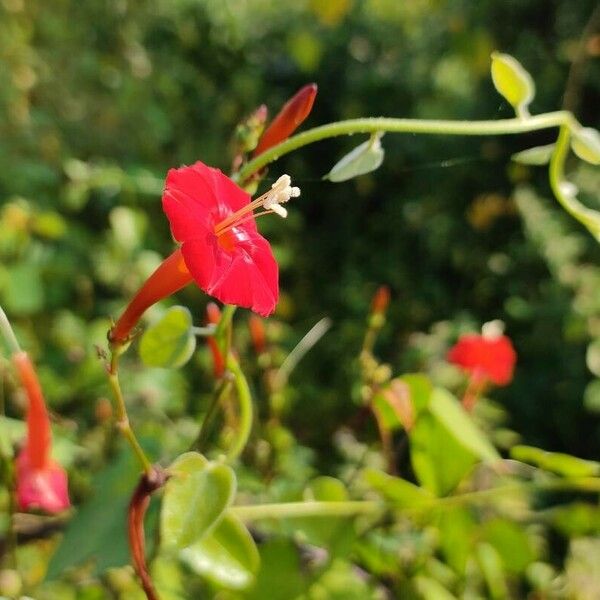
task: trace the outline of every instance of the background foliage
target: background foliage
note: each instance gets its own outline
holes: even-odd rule
[[[262,102],[274,113],[307,80],[319,83],[319,95],[307,126],[364,115],[465,119],[509,117],[512,109],[500,100],[489,79],[489,55],[494,48],[515,55],[535,77],[538,90],[533,110],[553,110],[564,102],[586,125],[598,127],[600,32],[582,46],[579,40],[596,4],[592,0],[452,1],[339,0],[280,3],[267,0],[114,0],[103,2],[1,0],[0,9],[0,296],[23,344],[35,357],[50,406],[61,415],[58,425],[75,446],[69,450],[75,499],[87,498],[96,471],[114,442],[106,422],[105,378],[93,344],[102,344],[109,321],[173,245],[159,200],[166,169],[200,159],[227,171],[231,163],[230,138],[237,122]],[[285,353],[319,317],[330,316],[334,326],[292,375],[293,391],[287,391],[288,422],[304,449],[288,467],[289,480],[302,480],[315,469],[332,474],[340,461],[333,434],[357,412],[356,362],[372,292],[383,282],[392,288],[393,300],[377,351],[399,371],[428,370],[436,381],[453,384],[442,364],[445,351],[459,333],[496,317],[504,320],[520,356],[514,384],[496,396],[510,416],[507,426],[521,433],[523,442],[588,458],[598,457],[600,400],[599,251],[594,241],[555,206],[542,170],[511,164],[510,155],[526,147],[552,142],[552,132],[502,138],[385,136],[386,162],[377,172],[339,185],[319,179],[357,140],[344,138],[325,141],[279,161],[271,175],[290,172],[303,191],[285,223],[265,220],[261,230],[273,241],[282,272],[282,301],[268,332]],[[140,370],[133,361],[124,385],[157,458],[172,457],[193,434],[196,418],[205,406],[211,383],[207,349],[201,348],[184,371]],[[599,171],[577,165],[575,178],[591,205],[598,203]],[[177,297],[202,324],[206,299],[191,286]],[[282,540],[271,540],[262,551],[293,562],[296,556]],[[22,400],[14,393],[5,408],[8,416],[21,416]],[[347,565],[342,563],[329,576],[344,579]],[[239,327],[237,344],[247,345],[247,332]],[[261,575],[261,585],[269,589],[268,570]],[[368,426],[358,437],[375,439]],[[148,313],[151,321],[165,306]]]

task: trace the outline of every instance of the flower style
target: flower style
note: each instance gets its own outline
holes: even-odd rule
[[[169,170],[162,200],[164,210],[170,222],[172,235],[182,245],[157,268],[132,300],[109,334],[112,343],[125,343],[132,329],[146,309],[159,300],[177,291],[194,280],[202,290],[224,303],[246,307],[263,316],[268,316],[274,311],[278,298],[278,267],[267,241],[257,232],[255,217],[274,213],[284,218],[288,215],[282,204],[301,194],[299,188],[291,186],[291,178],[287,175],[281,176],[266,193],[254,200],[218,169],[197,162],[193,165]],[[254,213],[262,207],[262,212]]]
[[[16,482],[17,502],[20,510],[40,509],[50,513],[57,513],[69,508],[70,502],[68,494],[67,475],[63,468],[51,458],[51,436],[50,423],[41,388],[36,373],[27,353],[21,351],[14,354],[12,359],[28,398],[26,443],[16,459]]]
[[[447,357],[449,361],[471,374],[473,382],[480,386],[489,381],[498,386],[506,386],[512,381],[516,357],[516,353],[511,341],[507,336],[503,335],[496,321],[484,325],[482,335],[474,334],[463,335],[448,353]]]

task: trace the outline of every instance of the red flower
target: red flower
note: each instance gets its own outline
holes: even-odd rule
[[[499,386],[505,386],[512,381],[514,368],[516,360],[516,353],[510,339],[503,335],[487,335],[469,334],[461,336],[457,343],[451,348],[447,355],[448,361],[461,367],[471,375],[474,381],[480,384],[490,381]]]
[[[40,509],[50,513],[56,513],[69,508],[70,504],[68,493],[67,476],[63,468],[51,458],[51,433],[49,420],[41,388],[31,361],[25,352],[18,352],[13,355],[12,359],[28,398],[27,421],[27,436],[25,445],[16,459],[16,474],[17,502],[20,510]]]
[[[110,341],[121,343],[127,340],[131,330],[146,309],[159,300],[179,290],[193,279],[203,291],[223,302],[249,308],[266,317],[274,311],[278,298],[278,267],[267,241],[257,231],[254,217],[275,213],[285,218],[287,211],[280,205],[300,194],[300,189],[291,186],[290,176],[284,175],[276,181],[268,192],[251,202],[250,196],[219,170],[198,162],[193,165],[169,171],[163,196],[163,208],[169,220],[174,237],[182,246],[161,264],[136,295],[109,334]],[[253,211],[260,208],[266,209],[256,215]]]
[[[303,87],[284,105],[263,134],[258,144],[253,153],[253,156],[257,156],[288,138],[310,114],[318,89],[314,82]]]

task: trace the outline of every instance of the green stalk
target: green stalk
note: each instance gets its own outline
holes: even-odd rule
[[[339,501],[335,502],[316,501],[312,502],[296,502],[241,506],[234,506],[228,510],[243,521],[306,517],[321,517],[326,516],[333,517],[354,516],[362,514],[376,514],[384,510],[384,504],[374,501]]]
[[[321,140],[342,135],[349,135],[357,133],[375,133],[380,132],[443,135],[464,135],[471,136],[502,135],[522,133],[563,126],[570,128],[576,126],[576,121],[570,111],[556,111],[527,118],[517,118],[497,120],[467,121],[381,118],[363,118],[347,120],[323,125],[298,134],[271,148],[249,162],[236,174],[232,176],[235,181],[243,182],[270,163],[299,148]]]
[[[234,441],[227,455],[228,462],[232,462],[240,456],[244,449],[248,441],[251,432],[253,420],[253,407],[250,389],[246,378],[236,359],[230,351],[227,360],[227,368],[233,375],[239,406],[239,428]]]

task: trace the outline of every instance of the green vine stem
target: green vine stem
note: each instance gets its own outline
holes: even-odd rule
[[[242,183],[270,163],[295,150],[315,142],[333,137],[358,133],[380,133],[378,132],[476,136],[516,134],[563,126],[572,129],[580,126],[570,111],[556,111],[525,118],[517,118],[497,120],[466,121],[409,119],[387,118],[363,118],[347,120],[323,125],[298,134],[271,148],[246,164],[233,178]]]
[[[234,385],[236,390],[239,406],[239,427],[234,442],[228,452],[227,457],[228,462],[232,462],[240,456],[244,449],[248,441],[251,432],[253,421],[253,407],[250,389],[246,378],[238,362],[231,352],[230,352],[227,358],[227,368],[234,377]]]
[[[130,424],[124,397],[121,388],[118,375],[118,367],[121,348],[117,347],[111,347],[111,357],[109,365],[107,367],[107,372],[110,386],[113,394],[116,416],[115,422],[117,427],[130,446],[133,452],[139,461],[143,471],[149,476],[153,473],[153,468],[151,463],[141,446]]]
[[[394,507],[378,501],[340,501],[334,502],[316,501],[314,502],[296,502],[238,506],[230,507],[230,512],[244,521],[271,519],[308,517],[346,517],[370,514],[376,515]],[[520,491],[527,492],[545,491],[566,492],[600,493],[600,478],[590,477],[553,479],[545,481],[523,482],[511,483],[507,485],[424,501],[421,505],[399,510],[408,516],[432,510],[448,508],[469,503],[476,503]]]

